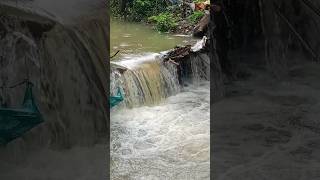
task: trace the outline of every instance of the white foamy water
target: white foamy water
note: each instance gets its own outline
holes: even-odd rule
[[[164,100],[161,104],[150,107],[145,106],[131,109],[116,108],[111,111],[111,176],[112,180],[200,180],[209,179],[210,163],[210,99],[210,93],[209,82],[202,82],[197,87],[193,86],[187,87],[181,92]]]
[[[134,54],[130,54],[126,55],[119,61],[115,61],[111,62],[111,64],[115,64],[120,66],[125,67],[129,69],[133,69],[138,67],[142,64],[147,62],[151,62],[156,60],[156,58],[161,54],[159,53],[145,53],[143,54],[137,54],[139,55]]]

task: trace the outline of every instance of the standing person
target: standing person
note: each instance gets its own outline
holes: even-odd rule
[[[215,26],[213,34],[216,40],[216,49],[220,64],[223,72],[227,77],[232,78],[232,69],[230,61],[228,57],[229,45],[229,23],[225,13],[222,1],[216,0],[211,6],[211,13],[213,13]]]

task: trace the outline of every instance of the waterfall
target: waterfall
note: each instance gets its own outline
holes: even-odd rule
[[[131,108],[146,105],[154,105],[159,103],[166,98],[180,92],[187,83],[197,84],[203,80],[210,81],[210,64],[209,57],[204,53],[195,53],[181,61],[180,68],[176,65],[172,63],[163,61],[163,56],[167,53],[165,52],[158,54],[150,54],[139,57],[133,57],[132,59],[115,62],[112,62],[113,68],[111,68],[111,84],[110,89],[111,95],[115,95],[117,91],[118,87],[120,87],[125,97],[125,101],[119,106]],[[118,70],[117,67],[122,67],[127,69],[124,73],[120,73],[121,70]],[[183,82],[179,82],[179,70],[181,75],[181,77]]]
[[[162,62],[159,56],[155,55],[149,57],[148,61],[145,61],[145,58],[139,58],[119,63],[123,66],[127,67],[127,71],[122,74],[115,70],[111,71],[111,92],[115,93],[117,86],[121,88],[125,95],[125,101],[124,103],[126,107],[136,107],[142,105],[151,105],[159,103],[165,98],[169,96],[177,93],[180,89],[178,81],[177,71],[173,64],[167,63]],[[118,78],[114,77],[117,75]]]
[[[112,109],[110,115],[111,119],[110,126],[111,142],[110,140],[111,166],[111,179],[119,179],[123,180],[136,179],[174,179],[178,180],[191,179],[209,179],[210,171],[210,119],[210,89],[209,85],[210,75],[210,64],[209,57],[202,51],[192,53],[176,64],[169,61],[164,61],[164,56],[166,52],[159,54],[148,54],[141,57],[136,57],[111,63],[111,82],[110,91],[115,95],[119,86],[125,95],[125,100],[117,106]]]

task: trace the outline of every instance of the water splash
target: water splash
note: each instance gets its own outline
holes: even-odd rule
[[[120,87],[123,91],[125,95],[125,103],[127,107],[137,107],[141,105],[152,105],[156,104],[160,102],[168,96],[176,94],[180,89],[177,74],[174,72],[177,70],[171,71],[173,65],[168,63],[164,63],[159,59],[158,54],[153,54],[142,58],[138,58],[134,60],[128,60],[122,61],[118,64],[129,69],[126,72],[122,74],[116,71],[112,72],[111,81],[111,92],[115,93],[117,88]]]
[[[178,73],[179,69],[177,65],[167,62],[162,61],[161,55],[157,54],[150,54],[144,57],[128,59],[114,63],[111,78],[111,92],[115,93],[118,86],[121,87],[125,94],[125,101],[121,106],[111,110],[111,179],[116,180],[161,180],[165,179],[174,180],[196,180],[209,179],[210,171],[210,100],[210,90],[209,86],[210,68],[210,61],[207,55],[200,53],[196,53],[184,59],[180,68],[186,68],[183,73]],[[117,67],[127,68],[127,71],[121,74]],[[179,82],[179,75],[182,76],[183,82]]]
[[[111,95],[115,95],[119,86],[125,94],[124,106],[132,108],[133,107],[138,107],[142,105],[154,105],[159,103],[169,96],[174,95],[181,91],[186,83],[191,83],[196,84],[203,80],[210,81],[210,58],[204,53],[197,53],[195,52],[181,62],[179,67],[176,65],[169,62],[164,62],[163,59],[168,51],[166,51],[159,53],[146,53],[143,55],[137,55],[128,57],[118,61],[111,62],[111,84],[110,89]],[[116,68],[126,69],[125,73],[121,73]],[[200,40],[200,44],[203,45],[204,40]],[[194,46],[200,46],[198,43]],[[195,50],[199,52],[199,49]]]
[[[210,97],[209,82],[205,82],[196,87],[191,85],[181,93],[170,97],[157,106],[149,107],[144,106],[139,108],[129,109],[115,109],[111,114],[111,155],[112,159],[111,164],[111,179],[118,180],[165,179],[180,180],[209,179],[210,163],[209,164],[210,154],[210,123],[209,119],[210,115],[210,106],[209,101]]]

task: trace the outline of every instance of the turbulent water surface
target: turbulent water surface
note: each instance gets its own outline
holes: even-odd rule
[[[205,61],[201,60],[200,55],[186,58],[185,62],[190,64],[188,74],[184,78],[183,87],[179,81],[178,70],[176,65],[162,60],[162,54],[178,45],[194,44],[195,40],[189,37],[180,37],[168,34],[160,34],[151,29],[140,24],[133,24],[121,22],[111,22],[111,45],[112,51],[120,50],[120,53],[111,64],[111,82],[110,91],[113,96],[120,87],[125,100],[111,110],[111,180],[196,180],[209,179],[210,139],[209,104],[210,91],[208,78],[202,78],[204,74],[208,74],[208,64],[204,65]],[[123,72],[119,71],[118,67],[128,69]]]
[[[111,112],[111,154],[112,158],[111,169],[112,179],[116,180],[133,179],[141,180],[142,179],[151,180],[156,179],[163,180],[167,179],[178,180],[182,180],[209,179],[210,137],[209,110],[210,106],[209,101],[210,94],[208,82],[205,82],[196,87],[191,85],[185,88],[182,92],[170,97],[158,105],[150,107],[145,106],[131,109],[116,109]]]

